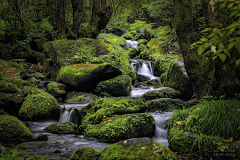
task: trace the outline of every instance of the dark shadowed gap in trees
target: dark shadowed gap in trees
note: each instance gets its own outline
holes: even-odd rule
[[[72,27],[73,29],[72,30],[74,34],[77,34],[83,19],[85,15],[84,10],[84,0],[72,0],[71,3],[72,1],[73,15],[73,27]]]
[[[61,31],[59,32],[63,35],[65,35],[65,5],[64,0],[56,0],[56,24],[58,31]]]
[[[190,45],[198,40],[196,38],[198,33],[193,32],[193,22],[191,8],[189,0],[174,0],[175,18],[175,26],[179,44],[181,52],[182,53],[186,70],[191,81],[197,98],[199,99],[206,95],[213,96],[219,99],[220,95],[233,96],[236,82],[236,57],[234,53],[232,54],[231,58],[227,58],[223,63],[218,57],[213,62],[211,59],[207,60],[206,57],[213,53],[209,51],[201,55],[198,55],[197,48],[190,50]],[[206,4],[206,0],[202,0],[203,8],[204,13],[206,21],[209,26],[215,26],[217,13],[212,12],[208,10],[213,8],[213,6],[216,12],[217,12],[218,8],[216,5]]]

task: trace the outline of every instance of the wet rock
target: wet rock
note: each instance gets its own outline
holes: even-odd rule
[[[144,27],[139,31],[139,33],[136,39],[136,40],[143,39],[147,39],[145,40],[149,41],[151,40],[151,36],[149,31]]]
[[[111,33],[115,35],[120,37],[121,36],[126,33],[128,32],[125,30],[124,30],[117,28],[111,28],[113,29],[108,29],[104,32],[108,34]]]
[[[101,152],[89,147],[83,147],[78,149],[73,153],[73,154],[71,158],[71,160],[98,160],[101,154]]]
[[[45,134],[43,135],[39,135],[36,139],[36,141],[47,141],[48,140],[48,136]]]
[[[110,65],[106,64],[77,64],[79,65],[74,65],[66,66],[60,69],[60,70],[57,77],[57,81],[61,83],[66,84],[68,89],[70,90],[81,91],[93,91],[96,87],[97,84],[101,81],[113,78],[117,76],[122,74],[122,72],[118,69]]]
[[[175,60],[175,61],[171,63],[168,73],[163,85],[165,87],[170,87],[179,91],[181,94],[180,98],[186,99],[190,99],[193,95],[193,89],[192,84],[188,76],[184,67],[184,63],[181,61]]]
[[[51,133],[56,133],[60,134],[65,133],[63,134],[70,133],[74,133],[74,123],[70,122],[66,122],[62,123],[54,123],[47,126],[44,130],[45,131]]]
[[[91,93],[83,92],[78,92],[72,91],[74,92],[69,92],[67,93],[67,97],[64,102],[69,103],[79,103],[83,104],[84,103],[88,103],[96,101],[96,100],[100,98],[96,95]]]
[[[151,78],[149,75],[138,73],[138,81],[140,82],[144,82],[152,79]]]

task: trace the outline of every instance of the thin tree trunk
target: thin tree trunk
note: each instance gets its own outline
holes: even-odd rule
[[[72,0],[73,14],[73,33],[76,34],[77,34],[79,29],[82,22],[83,17],[85,16],[84,11],[84,0]]]
[[[65,7],[64,0],[56,0],[56,22],[57,28],[64,37],[65,35]]]

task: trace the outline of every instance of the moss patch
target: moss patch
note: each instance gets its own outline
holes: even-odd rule
[[[124,140],[114,144],[108,146],[103,150],[101,155],[99,159],[102,160],[121,159],[142,159],[151,160],[156,159],[160,160],[167,159],[177,159],[177,156],[167,148],[166,148],[162,145],[149,138],[134,138],[130,139]]]
[[[151,100],[161,98],[175,98],[180,96],[181,94],[180,92],[168,87],[161,87],[163,88],[156,89],[156,90],[145,93],[142,97],[146,100]]]
[[[73,153],[73,154],[71,158],[71,160],[98,160],[101,154],[101,152],[89,147],[83,147],[78,149]]]
[[[76,92],[74,91],[67,94],[67,96],[68,97],[65,101],[65,102],[70,103],[88,103],[96,101],[98,98],[99,100],[99,97],[93,94],[91,94],[83,92]]]
[[[89,137],[94,137],[100,141],[109,142],[113,142],[129,138],[138,137],[143,137],[147,136],[151,137],[154,136],[155,130],[155,122],[153,116],[150,114],[145,113],[143,114],[131,114],[119,116],[116,115],[111,117],[106,117],[100,124],[90,125],[84,130],[85,132],[84,136]]]
[[[94,90],[96,93],[101,95],[101,92],[106,92],[114,96],[125,96],[129,95],[129,94],[132,89],[132,79],[127,75],[120,75],[116,77],[115,78],[106,80],[101,82],[97,84],[96,89]]]
[[[103,121],[104,121],[104,118],[109,117],[116,114],[121,115],[119,114],[135,113],[139,113],[144,112],[147,108],[147,106],[141,98],[103,98],[95,102],[88,104],[84,109],[83,107],[81,111],[85,117],[84,118],[82,121],[82,128],[84,128],[84,129],[89,125],[98,124]]]
[[[67,87],[66,86],[66,85],[59,83],[50,83],[47,85],[47,89],[48,93],[49,93],[55,97],[60,97],[65,95],[66,93],[66,91],[65,91]]]
[[[3,143],[7,143],[12,142],[10,143],[23,142],[30,141],[33,139],[33,135],[32,134],[26,126],[17,118],[13,116],[7,115],[1,115],[0,118],[0,142]]]
[[[19,117],[20,117],[25,120],[37,120],[47,118],[58,118],[59,114],[59,109],[58,107],[59,105],[57,101],[52,95],[34,87],[33,87],[31,91],[27,90],[32,93],[27,95],[29,96],[25,97],[25,99],[26,99],[22,105],[19,111]],[[27,92],[26,89],[23,91]]]
[[[49,125],[44,129],[46,132],[55,133],[61,134],[64,133],[64,134],[69,133],[73,133],[74,131],[74,124],[71,122],[66,122],[62,123],[54,123]]]

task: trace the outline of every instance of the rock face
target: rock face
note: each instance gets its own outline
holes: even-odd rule
[[[63,134],[63,133],[65,134],[70,133],[74,133],[74,124],[71,122],[65,122],[63,123],[54,123],[47,126],[44,130],[47,132],[54,133]]]
[[[138,73],[138,80],[139,82],[143,82],[151,80],[151,77],[149,75]]]
[[[103,150],[99,160],[103,160],[122,159],[132,159],[130,160],[139,159],[143,160],[141,159],[151,160],[155,159],[162,160],[166,158],[164,157],[171,159],[177,159],[177,158],[176,154],[171,151],[167,148],[166,148],[162,145],[147,137],[142,137],[144,138],[135,138],[124,140],[114,144],[112,144],[108,146]]]
[[[39,89],[34,87],[27,86],[22,90],[27,94],[28,94],[19,111],[19,117],[24,120],[40,120],[50,118],[56,118],[56,120],[59,116],[60,111],[59,110],[59,105],[56,99],[51,95],[50,94]]]
[[[152,115],[150,114],[145,113],[143,114],[130,114],[118,116],[114,116],[106,118],[100,124],[90,125],[84,130],[84,136],[87,137],[93,137],[100,141],[107,142],[115,142],[121,140],[128,139],[126,138],[143,137],[147,136],[151,137],[154,136],[155,130],[155,121]]]
[[[127,75],[120,75],[116,77],[115,78],[103,81],[97,84],[96,89],[94,90],[96,93],[101,95],[101,92],[106,92],[112,95],[113,96],[125,96],[129,95],[129,94],[132,89],[132,79]]]
[[[32,134],[26,126],[17,118],[13,116],[7,115],[1,115],[0,118],[0,142],[3,143],[8,143],[25,142],[30,141],[33,139],[33,135]]]
[[[71,65],[61,68],[57,76],[57,81],[61,83],[66,84],[68,89],[70,90],[81,91],[93,91],[96,87],[97,84],[101,81],[113,78],[117,76],[122,74],[122,72],[118,69],[110,65],[106,64],[77,64],[75,65]]]
[[[193,93],[193,89],[192,84],[188,76],[184,67],[184,63],[181,61],[175,60],[175,61],[171,63],[168,73],[163,85],[165,87],[170,87],[179,91],[180,93],[181,91],[181,98],[188,99],[189,99],[192,97]]]

